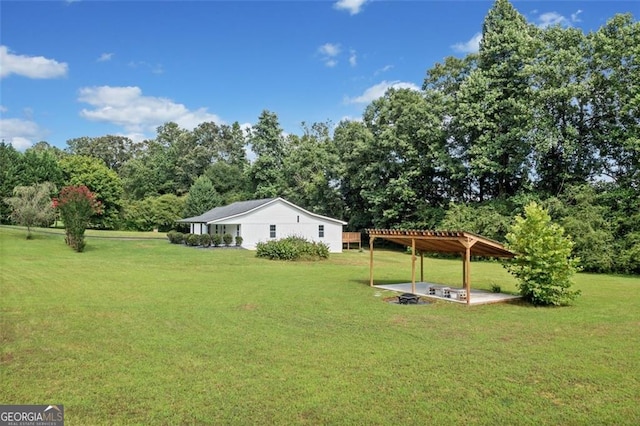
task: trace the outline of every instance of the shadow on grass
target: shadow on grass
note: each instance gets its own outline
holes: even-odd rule
[[[374,279],[374,285],[389,285],[403,283],[407,282],[407,278],[398,278],[396,279]],[[369,286],[370,284],[370,280],[368,279],[350,279],[349,282]]]

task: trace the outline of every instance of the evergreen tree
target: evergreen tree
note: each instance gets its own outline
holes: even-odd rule
[[[200,215],[213,208],[221,205],[221,199],[209,178],[205,176],[201,176],[193,184],[190,189],[185,202],[184,213],[185,217],[192,217]]]
[[[261,113],[258,123],[252,129],[250,133],[249,140],[252,150],[257,156],[249,171],[250,178],[254,191],[255,198],[274,197],[280,196],[284,187],[284,173],[283,169],[285,153],[285,143],[280,125],[276,114],[266,110]]]

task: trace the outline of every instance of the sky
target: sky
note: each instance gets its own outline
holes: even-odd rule
[[[276,113],[284,133],[302,134],[302,123],[329,122],[335,125],[343,119],[360,120],[365,107],[391,87],[420,89],[426,71],[449,56],[461,57],[478,50],[483,21],[494,0],[406,1],[389,0],[189,1],[20,1],[0,0],[0,138],[21,151],[40,141],[65,149],[67,140],[85,136],[123,135],[137,141],[155,137],[157,127],[171,120],[189,131],[203,121],[229,125],[236,121],[245,126],[256,123],[263,109]],[[530,22],[541,27],[557,24],[595,31],[617,13],[632,13],[636,21],[640,15],[640,0],[632,1],[511,1],[515,8]]]

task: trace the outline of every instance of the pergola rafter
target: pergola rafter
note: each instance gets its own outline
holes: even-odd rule
[[[370,286],[373,286],[373,256],[375,239],[379,238],[412,248],[412,292],[415,293],[416,271],[416,252],[420,251],[421,263],[421,281],[424,281],[423,254],[425,252],[460,254],[463,260],[463,285],[467,293],[467,304],[470,304],[470,260],[471,256],[493,257],[500,258],[510,258],[516,255],[507,249],[500,243],[473,233],[461,231],[406,230],[386,229],[367,229],[370,239]]]

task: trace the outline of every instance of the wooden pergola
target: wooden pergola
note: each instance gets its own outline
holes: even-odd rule
[[[490,239],[469,232],[457,231],[407,230],[383,229],[367,229],[370,239],[370,286],[374,286],[373,275],[373,263],[374,241],[378,238],[393,242],[407,247],[411,247],[412,251],[411,259],[412,265],[412,293],[415,293],[416,273],[416,252],[420,252],[420,281],[424,282],[424,259],[423,254],[427,252],[438,253],[461,254],[463,261],[463,286],[467,294],[466,303],[470,305],[470,262],[471,256],[476,256],[502,258],[511,258],[516,255],[501,244]]]

